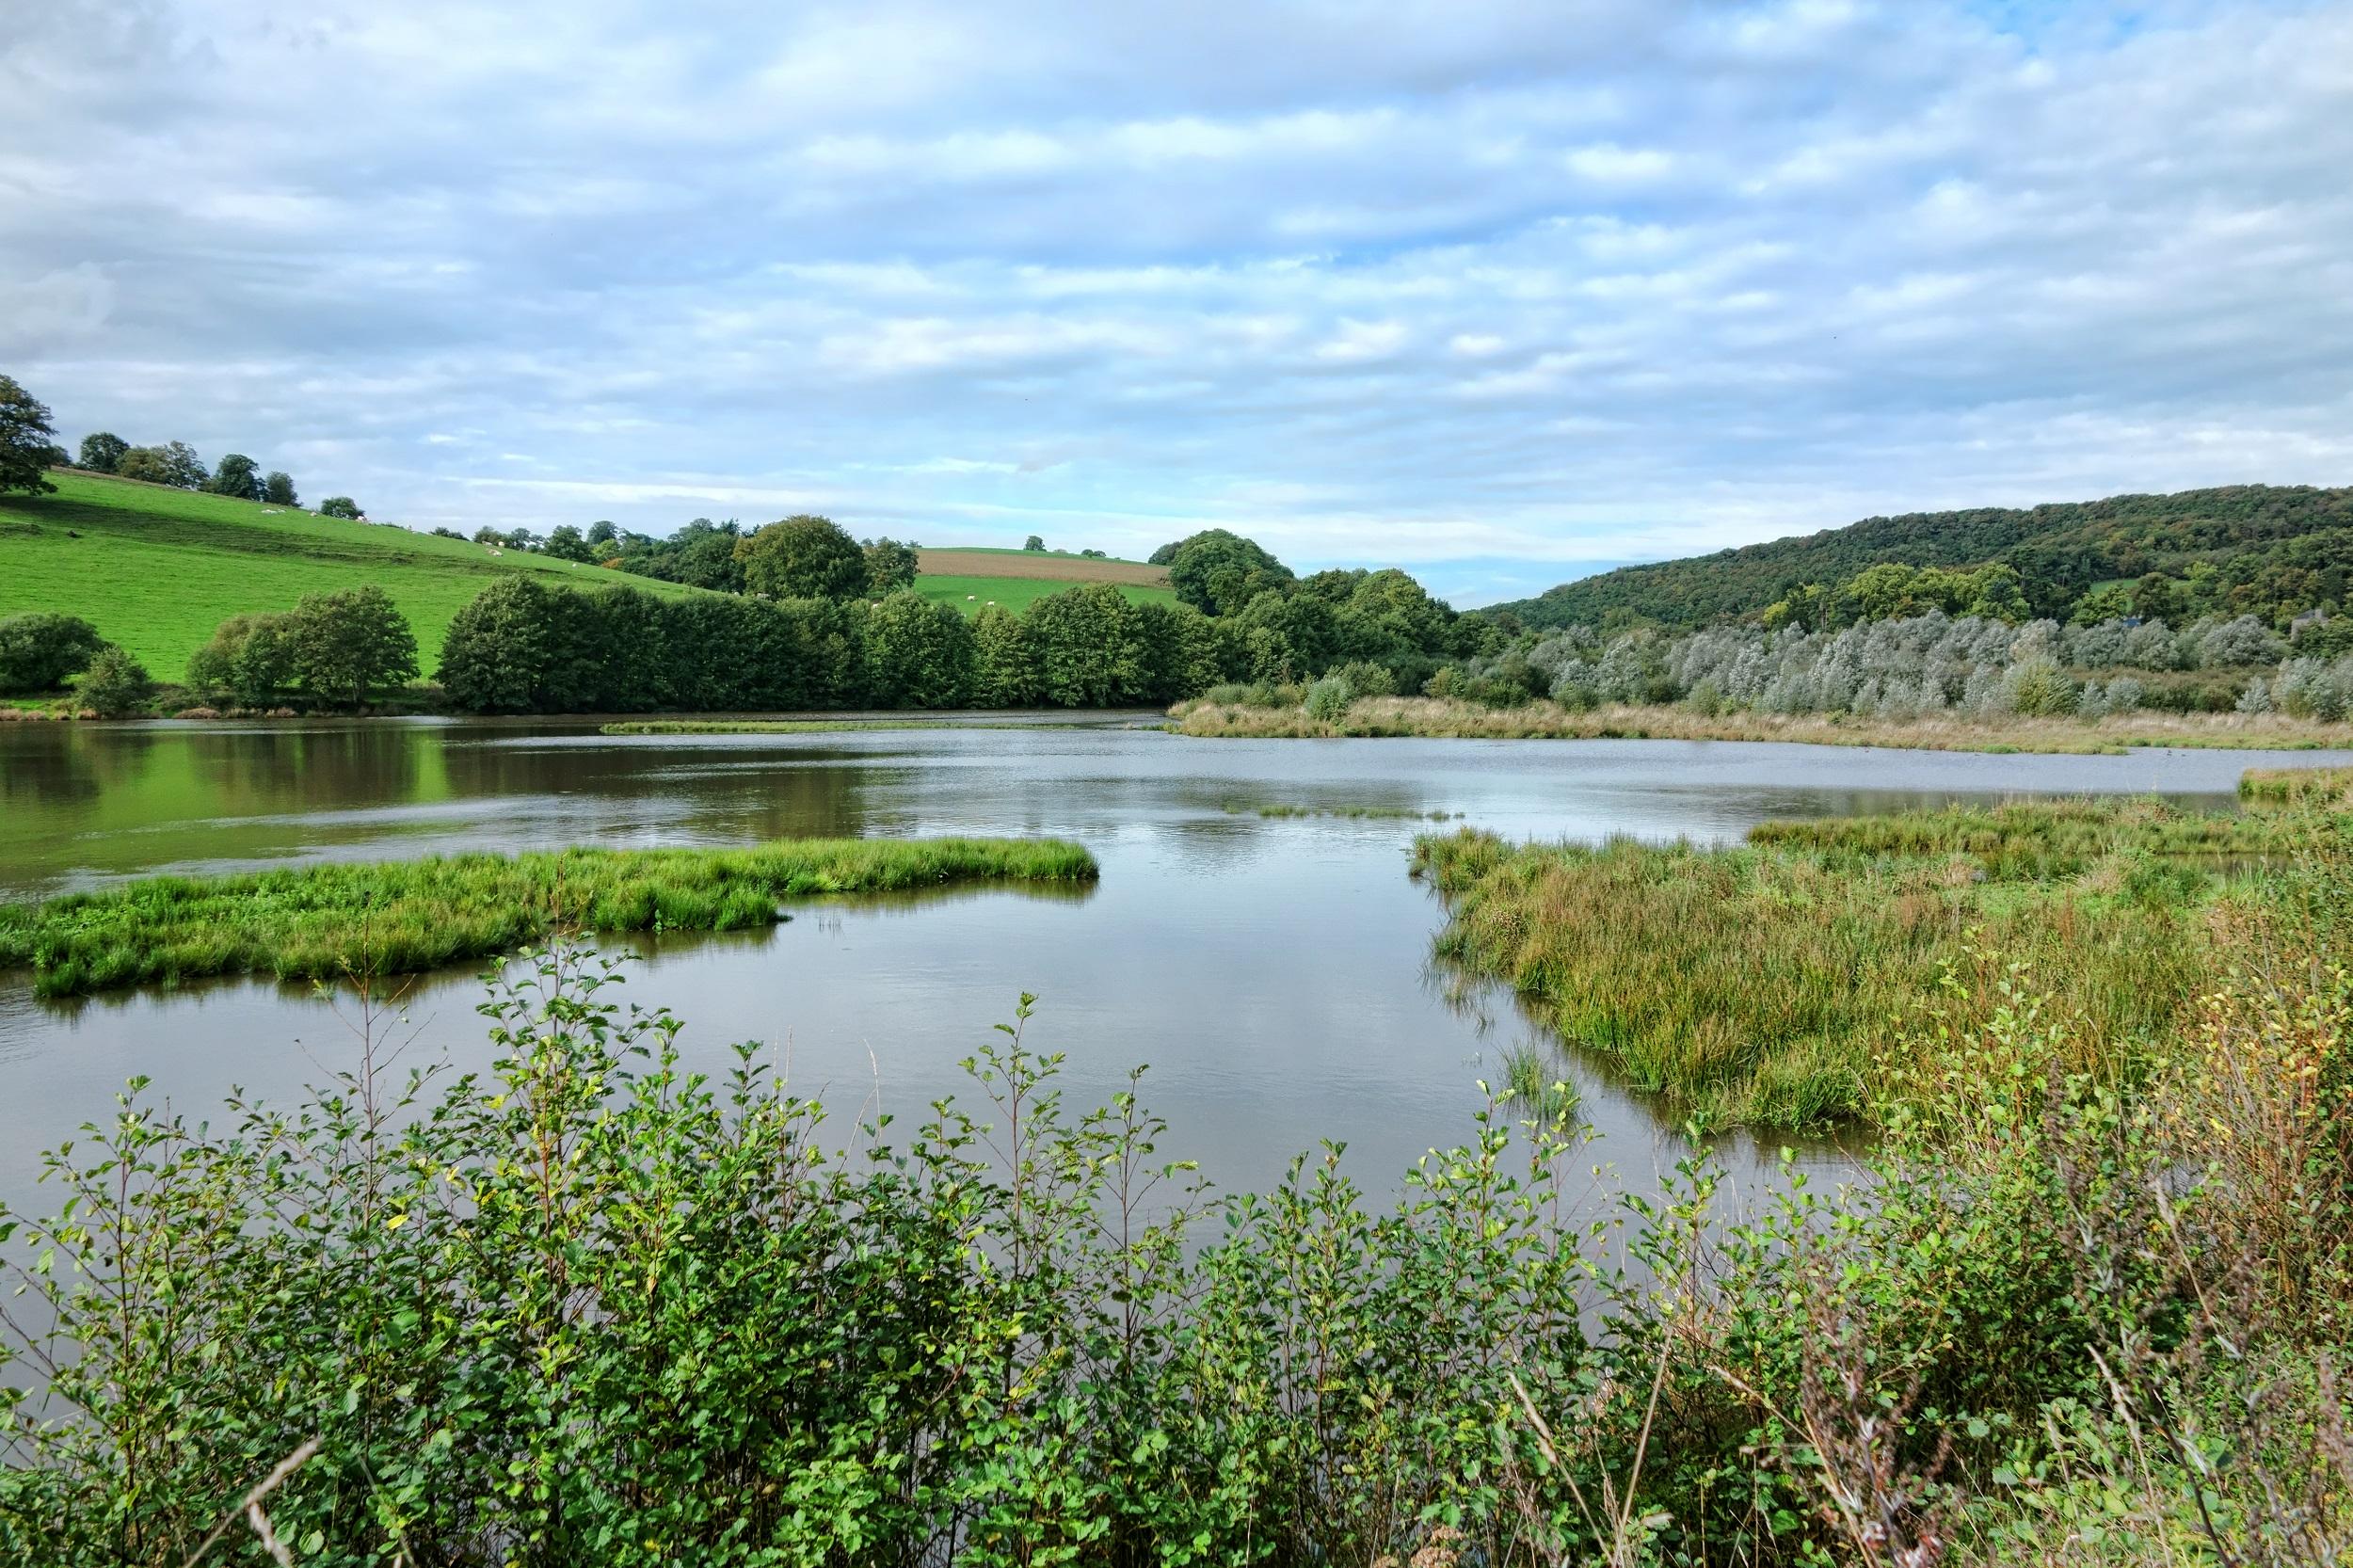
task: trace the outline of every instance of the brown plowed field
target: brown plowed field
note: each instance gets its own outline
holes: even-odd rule
[[[924,575],[941,576],[997,577],[1077,582],[1098,582],[1154,587],[1169,586],[1166,568],[1129,561],[1087,558],[1048,552],[928,549],[919,550],[919,569]]]

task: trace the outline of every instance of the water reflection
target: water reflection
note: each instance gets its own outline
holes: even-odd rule
[[[428,723],[362,725],[0,727],[0,896],[36,894],[144,872],[568,843],[711,844],[809,835],[1055,834],[1083,840],[1103,863],[1099,888],[1066,898],[989,889],[920,900],[806,904],[781,928],[730,936],[642,938],[626,1000],[677,1011],[692,1064],[723,1071],[733,1041],[760,1037],[789,1049],[796,1083],[842,1095],[845,1119],[871,1099],[910,1119],[965,1082],[958,1067],[1027,990],[1043,998],[1030,1043],[1065,1055],[1068,1099],[1096,1104],[1148,1062],[1147,1099],[1171,1120],[1170,1153],[1197,1157],[1222,1186],[1264,1186],[1321,1137],[1346,1141],[1358,1177],[1380,1189],[1429,1148],[1460,1141],[1511,1045],[1551,1041],[1504,995],[1452,998],[1428,972],[1436,901],[1406,874],[1411,841],[1430,822],[1348,816],[1258,817],[1258,807],[1450,813],[1511,837],[1731,840],[1758,821],[2033,793],[2153,791],[2225,806],[2248,757],[2198,751],[2101,758],[1994,757],[1701,743],[1204,742],[1115,727],[608,739],[580,726]],[[18,979],[0,977],[0,1195],[21,1196],[38,1149],[106,1107],[126,1076],[152,1074],[183,1108],[209,1108],[232,1083],[282,1097],[351,1049],[329,996],[247,981],[45,1008]],[[1685,1153],[1680,1136],[1596,1062],[1558,1055],[1601,1136],[1594,1154],[1643,1186]],[[402,999],[417,1058],[485,1065],[477,976],[424,976]],[[1721,1145],[1738,1181],[1773,1180],[1779,1142],[1729,1138]],[[1838,1149],[1801,1151],[1817,1169],[1838,1169]]]

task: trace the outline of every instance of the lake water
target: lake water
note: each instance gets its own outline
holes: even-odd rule
[[[2059,792],[2153,792],[2227,807],[2240,771],[2281,757],[2191,751],[2090,757],[2004,756],[1682,742],[1208,741],[1096,718],[1035,727],[623,739],[553,721],[0,726],[0,899],[45,895],[132,875],[583,843],[708,846],[808,835],[1054,835],[1083,841],[1101,861],[1100,886],[1080,896],[989,890],[907,902],[813,903],[769,933],[643,939],[623,999],[676,1010],[692,1062],[721,1069],[737,1039],[789,1042],[793,1082],[850,1117],[879,1105],[912,1125],[1027,990],[1041,999],[1028,1044],[1065,1054],[1067,1097],[1092,1106],[1149,1063],[1144,1098],[1172,1121],[1165,1155],[1194,1158],[1225,1188],[1268,1185],[1294,1153],[1342,1139],[1358,1179],[1384,1191],[1425,1150],[1462,1140],[1505,1048],[1538,1038],[1505,996],[1452,1003],[1427,961],[1442,910],[1406,868],[1422,820],[1257,816],[1259,806],[1448,812],[1512,838],[1732,840],[1758,821]],[[42,1148],[106,1109],[126,1077],[145,1073],[183,1109],[209,1110],[231,1086],[284,1096],[352,1055],[352,1041],[330,999],[251,981],[43,1004],[22,974],[0,974],[0,1198],[25,1199]],[[1642,1188],[1684,1152],[1681,1138],[1593,1063],[1564,1056],[1617,1184]],[[476,973],[423,978],[406,996],[408,1061],[485,1062]],[[1735,1136],[1721,1146],[1736,1177],[1768,1181],[1778,1151]],[[1834,1170],[1844,1156],[1828,1144],[1802,1151],[1803,1162]]]

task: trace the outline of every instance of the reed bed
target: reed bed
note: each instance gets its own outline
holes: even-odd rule
[[[2264,857],[2345,837],[2344,817],[2205,817],[2148,801],[2057,803],[1759,826],[1749,844],[1725,851],[1635,843],[1513,846],[1474,830],[1419,840],[1415,867],[1446,896],[1449,919],[1434,943],[1438,958],[1474,975],[1509,981],[1566,1039],[1609,1057],[1637,1088],[1660,1094],[1707,1122],[1796,1128],[1881,1118],[1906,1072],[1892,1042],[1983,1026],[2026,978],[2069,1022],[2067,1055],[2047,1069],[2117,1082],[2138,1075],[2151,1047],[2217,976],[2212,924],[2242,896]]]
[[[2297,749],[2353,748],[2353,724],[2299,721],[2277,715],[2137,713],[2104,719],[1941,717],[1906,721],[1823,714],[1785,715],[1742,712],[1707,713],[1678,706],[1606,706],[1579,712],[1545,700],[1502,710],[1456,700],[1417,697],[1359,697],[1337,719],[1317,720],[1301,706],[1265,707],[1195,699],[1170,709],[1175,732],[1204,738],[1418,737],[1481,739],[1653,739],[1760,741],[1917,749],[2112,755],[2137,747]]]
[[[2240,797],[2251,805],[2314,805],[2337,811],[2353,811],[2353,767],[2292,769],[2250,769],[2242,775],[2238,788]]]
[[[174,984],[207,976],[269,974],[285,981],[419,972],[452,963],[493,956],[566,931],[730,930],[762,927],[783,919],[779,900],[817,895],[903,891],[978,882],[1085,883],[1099,873],[1088,850],[1066,841],[952,838],[932,840],[803,840],[736,849],[615,850],[585,848],[509,856],[480,854],[395,862],[318,865],[216,878],[152,877],[96,892],[0,906],[0,968],[31,965],[36,994],[56,997],[138,984]]]

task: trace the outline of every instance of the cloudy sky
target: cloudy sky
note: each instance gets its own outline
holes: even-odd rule
[[[804,509],[930,543],[1048,541],[1134,554],[1205,524],[1247,530],[1298,566],[1403,564],[1465,605],[1524,593],[1610,564],[1702,551],[1896,510],[2032,502],[2237,481],[2353,483],[2353,4],[1550,0],[866,1],[854,6],[572,0],[527,10],[457,0],[43,0],[13,6],[0,47],[0,364],[53,405],[62,429],[240,451],[410,525],[616,521],[658,533],[699,513],[756,521]]]

